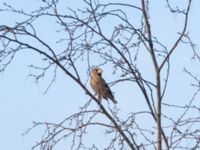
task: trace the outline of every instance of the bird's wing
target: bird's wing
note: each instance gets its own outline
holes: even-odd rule
[[[113,95],[111,90],[106,82],[103,78],[101,78],[102,82],[102,91],[103,89],[102,93],[103,97],[107,99],[107,98],[111,99],[114,103],[117,103]]]

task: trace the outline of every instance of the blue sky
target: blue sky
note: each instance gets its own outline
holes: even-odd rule
[[[79,109],[88,99],[84,92],[72,81],[67,78],[63,73],[59,71],[56,81],[46,95],[43,93],[48,84],[48,78],[41,81],[39,85],[35,84],[33,79],[27,76],[33,71],[27,66],[31,64],[40,64],[40,60],[39,55],[25,50],[23,53],[18,53],[12,63],[8,67],[4,73],[0,74],[0,89],[1,93],[0,106],[0,116],[1,120],[0,129],[0,140],[1,142],[0,149],[9,150],[26,150],[31,148],[40,137],[42,129],[37,129],[26,135],[22,135],[32,124],[33,121],[49,121],[58,122],[65,118],[71,114],[77,112]],[[169,101],[179,104],[191,98],[191,94],[182,95],[186,92],[191,93],[195,91],[188,86],[192,81],[187,75],[183,73],[183,68],[185,65],[192,70],[198,75],[199,66],[189,58],[193,55],[187,46],[180,46],[171,58],[171,63],[176,65],[171,66],[171,74],[168,91],[167,92]],[[152,29],[162,42],[169,46],[176,36],[180,21],[176,16],[169,16],[166,7],[163,6],[159,13],[155,10],[158,6],[157,2],[151,5],[152,13],[153,14],[151,20],[153,24]],[[125,84],[121,84],[120,88],[117,86],[112,88],[119,102],[118,106],[121,110],[121,116],[127,116],[126,108],[130,109],[138,110],[144,106],[144,102],[137,102],[141,97],[138,90],[134,85]],[[200,17],[199,9],[200,1],[194,0],[192,6],[192,10],[190,15],[189,28],[192,39],[197,45],[200,45],[199,36],[200,32],[199,28],[200,24],[198,20]],[[41,4],[39,0],[35,0],[31,2],[26,0],[2,0],[0,3],[0,8],[3,7],[3,3],[5,2],[14,6],[15,8],[28,10],[33,10]],[[54,38],[47,34],[55,24],[52,22],[46,26],[45,21],[49,21],[48,19],[41,22],[38,27],[37,27],[41,37],[49,43],[53,43]],[[19,16],[7,14],[2,14],[0,11],[0,25],[5,24],[12,25],[14,22],[23,19]],[[112,81],[113,76],[117,79],[117,75],[112,75],[112,71],[106,66],[104,66],[105,71],[104,75],[108,81]],[[151,72],[148,68],[146,62],[139,64],[147,77]],[[82,7],[81,3],[76,3],[72,0],[70,2],[70,6],[77,8]],[[177,89],[176,85],[180,85],[184,88],[174,93]],[[132,101],[120,101],[133,96]],[[92,135],[86,138],[89,140],[95,140]],[[86,76],[87,71],[83,68],[82,73]],[[64,148],[66,144],[57,147],[57,149]],[[99,134],[104,137],[103,130]],[[176,95],[176,102],[174,102],[174,95]],[[169,111],[170,116],[174,113]],[[129,89],[134,88],[133,92]],[[175,24],[171,24],[171,22],[175,22]],[[100,143],[105,141],[103,139]],[[90,89],[88,82],[87,85]]]

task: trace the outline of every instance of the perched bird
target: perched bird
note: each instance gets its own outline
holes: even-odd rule
[[[117,102],[114,97],[110,89],[105,81],[102,77],[102,74],[103,70],[97,67],[95,68],[93,68],[90,75],[91,76],[90,79],[90,83],[92,88],[98,96],[98,97],[101,101],[102,98],[105,98],[107,100],[109,99],[113,101],[113,103],[115,103],[116,105]]]

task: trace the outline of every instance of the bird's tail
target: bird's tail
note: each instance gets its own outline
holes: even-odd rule
[[[111,99],[114,104],[117,104],[117,101],[115,99]]]

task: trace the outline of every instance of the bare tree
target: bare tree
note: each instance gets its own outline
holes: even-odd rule
[[[177,6],[168,0],[158,3],[167,10],[170,15],[175,15],[182,20],[178,33],[174,33],[173,42],[166,46],[166,43],[159,39],[153,31],[154,24],[151,20],[151,4],[154,2],[147,0],[142,0],[134,2],[106,2],[102,0],[82,0],[76,1],[82,3],[82,8],[74,8],[66,2],[57,0],[43,0],[37,10],[30,12],[23,10],[19,10],[12,6],[5,3],[3,8],[1,8],[0,13],[10,13],[24,18],[12,25],[5,24],[0,26],[0,69],[2,73],[12,61],[17,53],[22,53],[25,51],[32,51],[37,53],[43,62],[40,66],[30,65],[31,69],[35,70],[37,74],[29,74],[38,82],[51,70],[52,79],[45,93],[55,81],[58,69],[65,73],[66,77],[72,80],[80,86],[88,100],[80,109],[80,111],[64,119],[60,123],[48,122],[35,122],[27,132],[39,127],[45,127],[44,133],[42,137],[31,149],[51,150],[62,140],[68,138],[71,140],[71,145],[67,148],[76,149],[99,149],[97,145],[87,146],[84,140],[87,131],[93,126],[99,129],[105,130],[110,139],[103,147],[106,149],[130,149],[134,150],[151,149],[161,150],[162,149],[199,149],[200,137],[199,123],[200,117],[191,114],[191,110],[199,113],[200,107],[194,104],[200,89],[199,86],[200,81],[197,76],[186,68],[184,70],[196,83],[191,84],[196,90],[189,101],[181,105],[178,105],[168,102],[167,89],[170,75],[170,60],[179,45],[190,46],[192,57],[198,63],[200,58],[197,50],[189,35],[188,26],[192,0],[188,0],[184,1],[184,6]],[[136,101],[144,102],[146,106],[137,111],[133,107],[126,118],[121,115],[118,107],[108,103],[101,103],[89,89],[87,84],[90,70],[93,66],[107,66],[111,68],[116,79],[108,84],[111,86],[116,86],[120,88],[122,83],[127,83],[130,85],[134,85],[141,95],[141,99],[133,99]],[[54,22],[57,24],[51,29],[55,36],[55,43],[51,43],[41,38],[39,22],[46,17],[48,22],[42,27],[47,26]],[[163,107],[180,113],[178,115],[170,116],[163,109]],[[150,120],[149,124],[144,124],[144,119]],[[174,90],[174,100],[177,93]],[[93,107],[94,102],[98,107]],[[85,69],[85,75],[81,70]],[[124,100],[118,99],[119,103]],[[164,28],[162,32],[167,32]],[[99,61],[94,60],[98,58]]]

